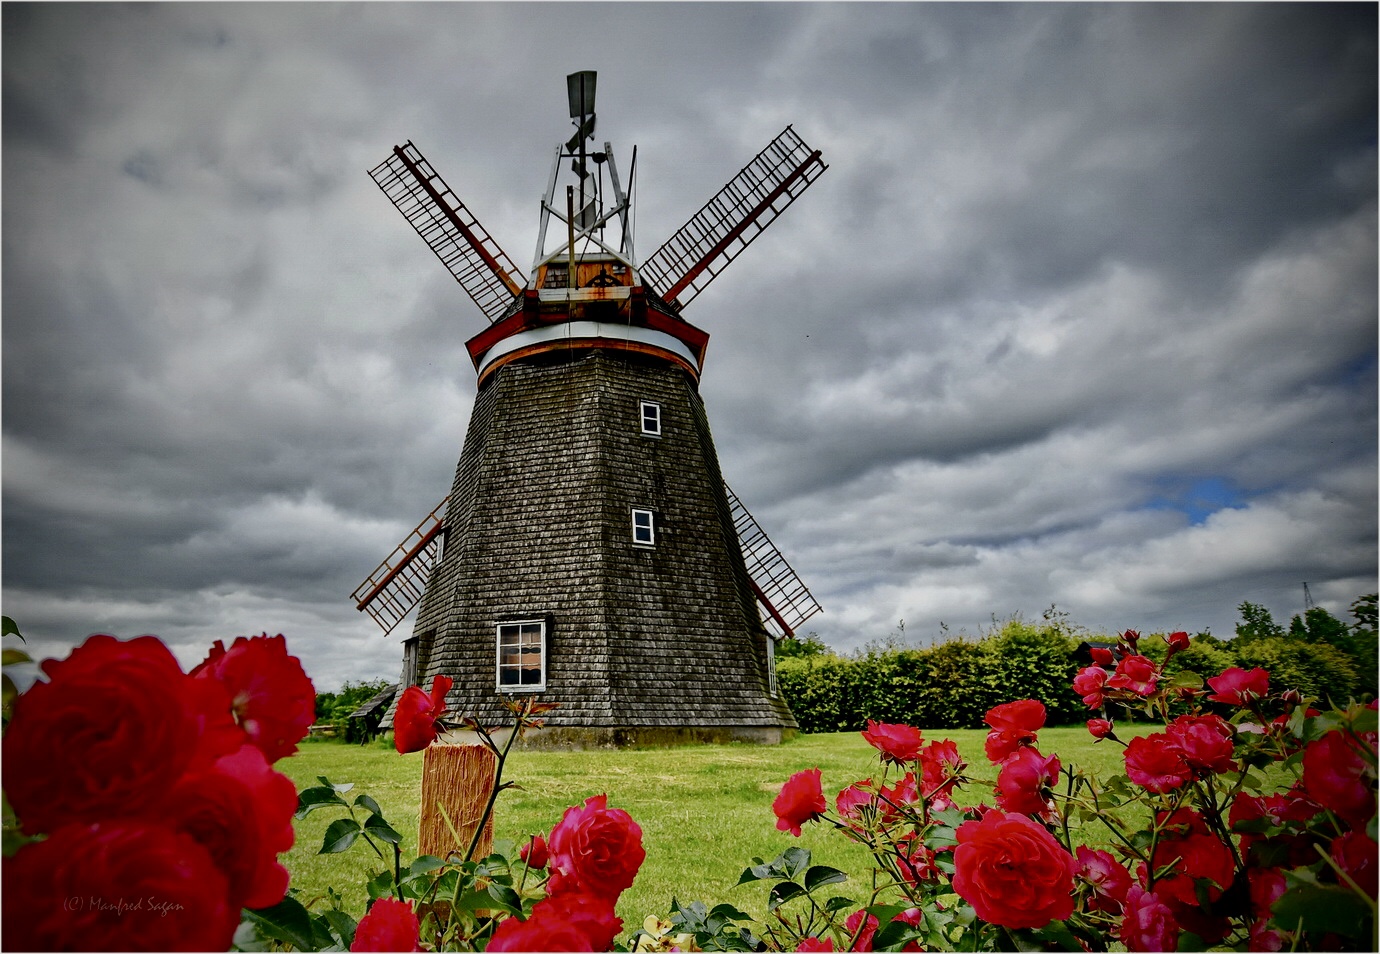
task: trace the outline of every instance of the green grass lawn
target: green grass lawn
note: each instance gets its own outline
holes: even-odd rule
[[[869,866],[865,850],[820,825],[806,825],[800,840],[776,829],[771,803],[782,783],[796,771],[819,766],[829,803],[841,788],[879,772],[875,751],[855,732],[800,736],[779,746],[713,745],[676,748],[574,752],[514,751],[504,776],[522,787],[500,794],[495,815],[495,839],[521,841],[533,833],[548,833],[566,808],[605,792],[611,807],[626,809],[642,828],[647,857],[633,886],[623,896],[617,910],[630,933],[650,914],[665,915],[671,898],[731,903],[761,918],[765,909],[765,887],[735,884],[754,855],[769,860],[794,843],[810,849],[816,861],[862,876]],[[415,856],[422,754],[400,756],[390,749],[320,742],[304,744],[296,755],[277,764],[302,789],[323,774],[336,784],[349,782],[378,801],[390,823],[403,835],[404,864]],[[336,814],[323,809],[296,823],[297,843],[283,861],[308,900],[333,885],[358,917],[365,906],[364,880],[384,866],[362,841],[343,854],[318,855],[325,829]],[[1102,776],[1122,772],[1121,748],[1110,742],[1095,743],[1080,726],[1043,729],[1039,750]],[[969,774],[977,779],[958,800],[964,805],[991,800],[995,771],[983,754],[984,730],[926,731],[926,739],[952,738],[970,764]],[[839,893],[862,899],[866,889],[843,884]]]

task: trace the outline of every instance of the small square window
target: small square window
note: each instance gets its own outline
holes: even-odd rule
[[[497,689],[501,692],[528,692],[545,690],[546,630],[545,622],[539,619],[497,624]]]
[[[638,545],[649,546],[655,546],[654,511],[642,509],[632,509],[632,524],[633,542]]]
[[[661,405],[653,402],[641,401],[640,406],[641,434],[651,436],[661,436],[662,432],[661,413]]]

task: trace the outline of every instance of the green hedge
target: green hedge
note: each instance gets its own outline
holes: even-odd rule
[[[1047,706],[1049,724],[1073,722],[1088,718],[1080,700],[1069,686],[1078,666],[1071,654],[1079,642],[1052,626],[1038,627],[1014,620],[996,634],[977,640],[956,639],[924,649],[887,649],[850,657],[819,655],[778,660],[778,681],[803,732],[860,731],[870,718],[882,722],[904,722],[929,728],[979,728],[987,710],[998,703],[1021,698],[1037,698]]]
[[[777,659],[778,683],[804,733],[863,730],[868,720],[906,723],[929,729],[981,728],[986,711],[999,703],[1026,698],[1039,699],[1047,708],[1047,725],[1077,724],[1092,716],[1070,685],[1081,664],[1072,655],[1081,640],[1070,636],[1057,625],[1033,625],[1016,619],[981,640],[955,639],[931,647],[875,649],[845,658],[831,653]],[[1273,690],[1295,688],[1306,696],[1343,703],[1375,694],[1352,655],[1332,645],[1277,636],[1223,642],[1202,634],[1167,663],[1166,676],[1188,668],[1210,679],[1231,666],[1267,668]],[[1165,643],[1159,635],[1146,635],[1140,642],[1141,650],[1159,662],[1165,659]],[[1092,642],[1115,642],[1115,636],[1084,634]]]

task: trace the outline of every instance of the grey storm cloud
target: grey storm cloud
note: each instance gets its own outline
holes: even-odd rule
[[[924,640],[1055,605],[1087,627],[1229,631],[1245,598],[1285,615],[1302,609],[1301,581],[1334,613],[1376,587],[1377,71],[1375,6],[1359,4],[489,4],[485,3],[7,4],[3,6],[3,597],[38,653],[60,654],[91,631],[161,634],[189,665],[218,637],[282,631],[320,687],[396,674],[400,651],[351,605],[348,593],[448,489],[475,390],[465,343],[484,319],[365,175],[395,145],[412,138],[519,264],[531,253],[552,148],[568,134],[562,77],[575,69],[599,70],[600,130],[626,164],[637,145],[637,254],[648,255],[788,122],[823,155],[831,170],[685,314],[712,334],[702,388],[726,476],[826,607],[810,625],[837,648],[857,647],[906,621],[906,635]]]

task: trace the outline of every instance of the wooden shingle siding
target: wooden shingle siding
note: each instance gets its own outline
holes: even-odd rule
[[[670,363],[629,353],[596,351],[549,354],[508,364],[487,380],[477,396],[451,494],[445,553],[430,579],[413,632],[424,635],[418,653],[418,677],[424,687],[439,673],[456,680],[448,698],[454,717],[472,715],[489,724],[504,721],[495,686],[496,624],[502,620],[547,619],[546,700],[560,705],[546,717],[548,726],[620,730],[626,728],[795,728],[789,709],[769,694],[766,656],[771,644],[760,622],[732,522],[707,419],[693,380]],[[655,512],[654,547],[633,545],[630,519],[634,507]],[[641,434],[640,403],[643,399],[661,404],[662,437],[651,441]]]

